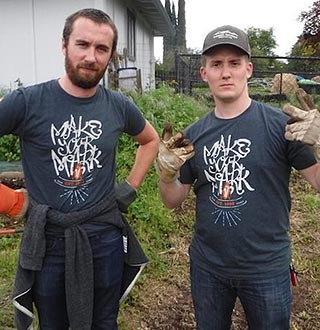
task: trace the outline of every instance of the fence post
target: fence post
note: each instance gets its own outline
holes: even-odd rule
[[[178,52],[179,51],[175,50],[175,79],[176,83],[175,88],[176,93],[182,92],[181,91],[181,90],[180,83],[181,85],[180,76],[180,72],[179,57]]]
[[[279,94],[282,95],[282,88],[283,76],[283,72],[280,72],[280,81],[279,90]]]

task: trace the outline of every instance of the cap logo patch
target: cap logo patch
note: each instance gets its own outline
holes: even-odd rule
[[[229,31],[230,30],[226,30],[217,32],[213,35],[213,39],[238,39],[238,37],[239,37],[237,33]]]

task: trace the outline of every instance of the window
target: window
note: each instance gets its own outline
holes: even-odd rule
[[[128,10],[128,31],[127,36],[128,56],[130,60],[135,60],[136,56],[136,42],[135,23],[135,18],[133,14],[133,13]]]

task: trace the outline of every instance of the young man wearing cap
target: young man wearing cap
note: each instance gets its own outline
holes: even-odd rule
[[[187,196],[192,186],[196,195],[196,216],[195,231],[190,248],[190,261],[191,283],[197,328],[201,330],[230,330],[233,310],[237,296],[242,303],[250,330],[284,330],[290,328],[290,317],[291,293],[289,268],[291,257],[289,232],[289,217],[290,205],[289,182],[291,167],[296,168],[318,191],[320,186],[320,167],[310,149],[301,142],[286,140],[284,135],[288,117],[280,110],[252,100],[249,95],[247,82],[253,71],[253,65],[250,61],[250,47],[246,33],[233,26],[221,26],[210,32],[204,40],[202,55],[201,77],[208,84],[214,99],[214,107],[212,111],[185,129],[184,133],[194,146],[194,156],[190,159],[190,145],[183,143],[180,149],[174,136],[161,142],[157,163],[158,173],[160,178],[159,187],[164,204],[171,209],[179,206]]]

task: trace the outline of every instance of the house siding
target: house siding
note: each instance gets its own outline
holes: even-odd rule
[[[2,33],[0,51],[4,65],[0,75],[0,88],[8,88],[13,89],[16,85],[15,81],[19,78],[22,83],[26,86],[60,77],[64,74],[64,57],[61,50],[62,29],[66,18],[69,14],[82,8],[93,7],[105,10],[113,19],[118,29],[119,34],[118,47],[119,53],[123,53],[123,48],[127,48],[127,8],[132,9],[132,1],[110,0],[54,0],[0,0],[0,26]],[[142,17],[136,13],[136,61],[128,61],[128,66],[141,68],[142,85],[143,89],[154,87],[154,44],[153,31]]]

